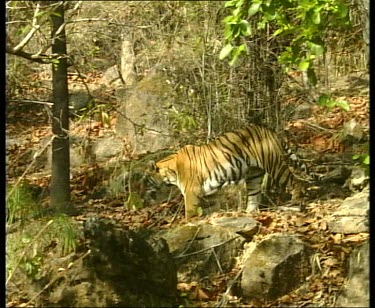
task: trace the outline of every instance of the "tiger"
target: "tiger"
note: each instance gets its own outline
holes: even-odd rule
[[[268,174],[272,182],[280,187],[292,192],[292,200],[296,200],[305,191],[306,181],[296,176],[291,167],[296,167],[303,170],[305,174],[309,174],[306,165],[294,154],[290,151],[287,145],[278,138],[275,132],[264,126],[251,124],[243,128],[225,133],[203,145],[186,145],[176,152],[156,162],[152,161],[148,162],[148,169],[151,173],[152,181],[159,185],[163,182],[178,186],[184,198],[186,220],[197,215],[198,207],[202,198],[214,194],[223,187],[230,184],[246,183],[247,195],[247,203],[246,212],[256,211],[260,203],[262,182],[264,175]]]

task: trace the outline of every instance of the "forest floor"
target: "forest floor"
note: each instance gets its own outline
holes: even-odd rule
[[[332,305],[345,280],[346,262],[353,249],[368,238],[368,234],[357,234],[353,235],[335,234],[328,230],[325,219],[342,201],[345,196],[336,195],[336,197],[308,204],[306,211],[293,213],[268,210],[250,214],[263,225],[262,236],[279,231],[302,234],[320,254],[317,264],[317,274],[310,276],[310,291],[302,294],[298,290],[273,302],[259,304],[265,307],[292,304],[298,306],[321,303],[328,305]],[[171,228],[183,222],[182,198],[177,198],[168,203],[154,205],[140,209],[124,210],[123,201],[115,198],[107,199],[90,199],[86,197],[103,184],[102,178],[98,176],[102,167],[99,163],[94,165],[84,165],[76,169],[71,181],[72,201],[81,210],[73,218],[81,223],[86,217],[94,215],[98,217],[110,218],[120,222],[125,229],[136,230],[141,228],[156,229]],[[6,134],[8,140],[17,140],[17,142],[7,142],[7,184],[15,184],[20,178],[41,187],[47,191],[41,203],[46,207],[50,206],[48,193],[50,180],[48,172],[41,173],[37,168],[30,168],[34,158],[35,149],[41,149],[41,139],[51,136],[50,122],[44,106],[34,105],[19,105],[13,103],[8,104]],[[354,119],[369,131],[369,101],[368,94],[358,94],[354,92],[334,98],[349,101],[350,111],[345,111],[338,107],[328,110],[318,106],[312,106],[312,116],[306,119],[291,121],[288,125],[290,133],[295,136],[300,147],[307,151],[311,151],[320,155],[331,155],[356,152],[346,146],[336,138],[342,126],[350,120]],[[178,289],[188,297],[189,302],[196,306],[207,307],[216,305],[239,270],[233,272],[216,278],[209,290],[200,287],[198,281],[190,284],[179,283]],[[116,114],[109,114],[111,121],[104,122],[94,119],[71,123],[71,133],[85,136],[89,132],[90,138],[95,139],[112,130]],[[23,307],[27,300],[8,294],[7,307]],[[254,307],[257,303],[249,303],[237,298],[237,305],[244,307]],[[295,103],[295,98],[291,97],[289,103]],[[128,157],[134,160],[138,157]]]

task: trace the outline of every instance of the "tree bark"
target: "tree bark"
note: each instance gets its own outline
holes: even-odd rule
[[[51,189],[51,207],[62,212],[67,212],[71,209],[70,202],[70,166],[69,143],[69,111],[68,106],[69,100],[69,96],[67,80],[67,52],[64,22],[64,1],[52,1],[57,4],[52,15],[51,13],[52,35],[52,52],[58,61],[52,64],[53,104],[52,112],[53,116],[52,123],[52,130],[54,137],[52,144],[52,166]]]

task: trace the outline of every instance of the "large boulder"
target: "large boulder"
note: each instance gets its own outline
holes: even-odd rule
[[[248,257],[244,263],[243,273],[241,280],[241,285],[242,295],[246,298],[256,299],[260,300],[275,299],[290,292],[302,284],[307,276],[310,272],[310,267],[309,258],[311,254],[306,244],[297,237],[292,235],[273,234],[266,238],[259,243],[251,243],[248,251],[243,254]]]

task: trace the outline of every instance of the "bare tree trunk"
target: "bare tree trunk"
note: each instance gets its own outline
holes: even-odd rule
[[[362,21],[363,33],[363,37],[366,44],[366,54],[368,67],[369,69],[370,47],[370,32],[369,15],[370,1],[368,0],[358,0],[361,5]]]
[[[63,212],[70,209],[70,169],[69,140],[69,111],[68,107],[69,97],[67,79],[67,52],[64,22],[64,1],[52,1],[57,4],[51,17],[52,29],[52,53],[57,56],[58,62],[52,64],[53,100],[54,103],[52,111],[53,115],[52,126],[52,130],[54,137],[52,144],[52,167],[51,190],[51,203],[52,207]]]

